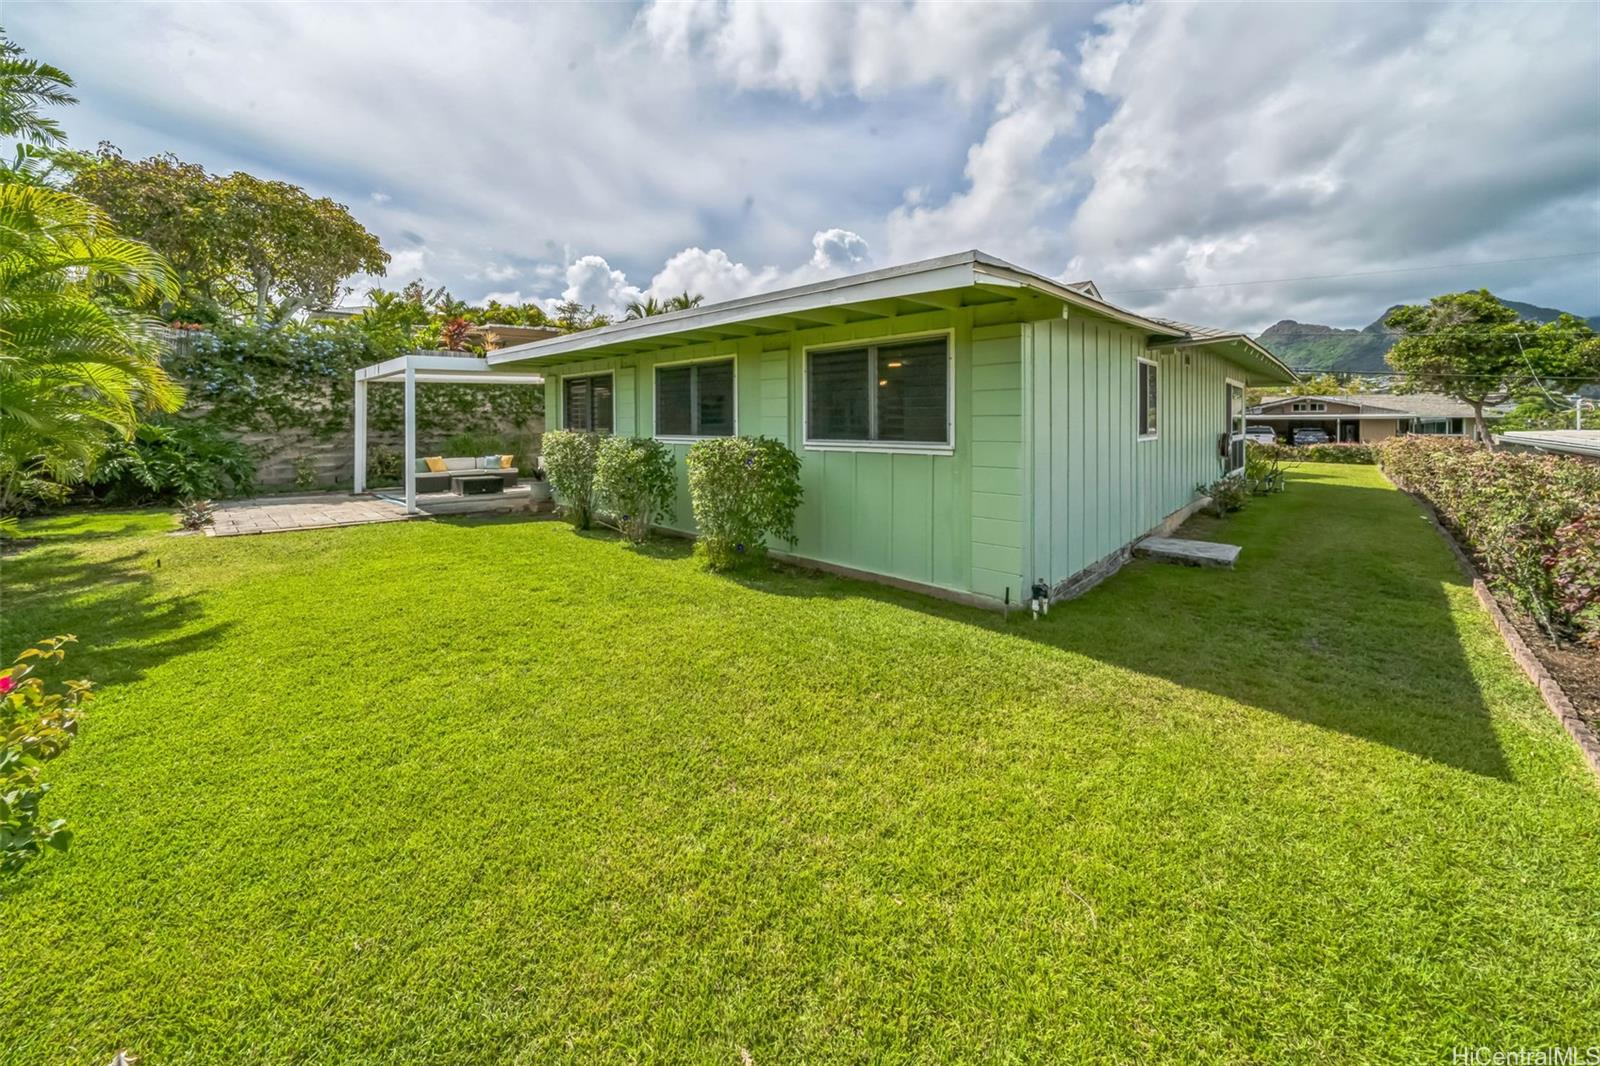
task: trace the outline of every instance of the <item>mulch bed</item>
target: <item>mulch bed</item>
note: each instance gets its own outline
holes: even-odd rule
[[[1593,726],[1600,729],[1600,652],[1568,642],[1555,642],[1524,612],[1506,597],[1496,594],[1496,600],[1529,649],[1561,687],[1580,716]]]

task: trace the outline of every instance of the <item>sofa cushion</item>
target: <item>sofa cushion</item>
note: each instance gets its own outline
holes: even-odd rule
[[[477,460],[469,457],[453,457],[444,460],[446,468],[452,472],[467,471],[474,470],[477,466]]]

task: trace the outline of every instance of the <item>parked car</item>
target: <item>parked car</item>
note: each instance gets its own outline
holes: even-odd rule
[[[1247,427],[1245,433],[1246,439],[1255,443],[1265,445],[1275,444],[1277,440],[1276,433],[1271,427],[1263,425],[1252,425]]]
[[[1296,445],[1326,444],[1330,442],[1329,434],[1323,429],[1319,427],[1298,427],[1292,431],[1292,443]]]

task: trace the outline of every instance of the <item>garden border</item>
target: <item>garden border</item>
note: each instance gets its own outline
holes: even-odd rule
[[[1442,522],[1430,501],[1409,489],[1378,464],[1377,469],[1388,482],[1422,506],[1423,515],[1441,536],[1455,557],[1458,565],[1471,582],[1474,593],[1487,612],[1515,660],[1539,692],[1545,704],[1571,737],[1596,778],[1600,780],[1600,737],[1589,723],[1580,716],[1558,681],[1552,676],[1528,646],[1507,616],[1470,556]]]

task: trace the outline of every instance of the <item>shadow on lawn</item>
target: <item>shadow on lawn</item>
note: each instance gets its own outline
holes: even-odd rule
[[[59,546],[45,546],[6,561],[6,607],[0,641],[7,663],[20,650],[38,640],[68,632],[78,637],[63,667],[66,676],[91,678],[99,689],[138,679],[163,661],[205,648],[220,639],[228,627],[221,624],[181,633],[199,618],[202,610],[196,596],[165,593],[157,585],[150,555],[136,550],[104,560],[88,561]]]
[[[1314,476],[1297,479],[1289,492],[1251,505],[1226,521],[1198,519],[1181,535],[1239,543],[1245,548],[1236,571],[1203,570],[1136,561],[1082,598],[1057,605],[1039,622],[1016,610],[1009,619],[890,588],[809,574],[754,573],[735,577],[742,585],[767,594],[877,600],[986,628],[1223,697],[1282,716],[1379,743],[1467,771],[1509,781],[1511,776],[1478,683],[1465,656],[1445,589],[1468,587],[1445,547],[1408,497],[1384,487],[1349,486]]]

